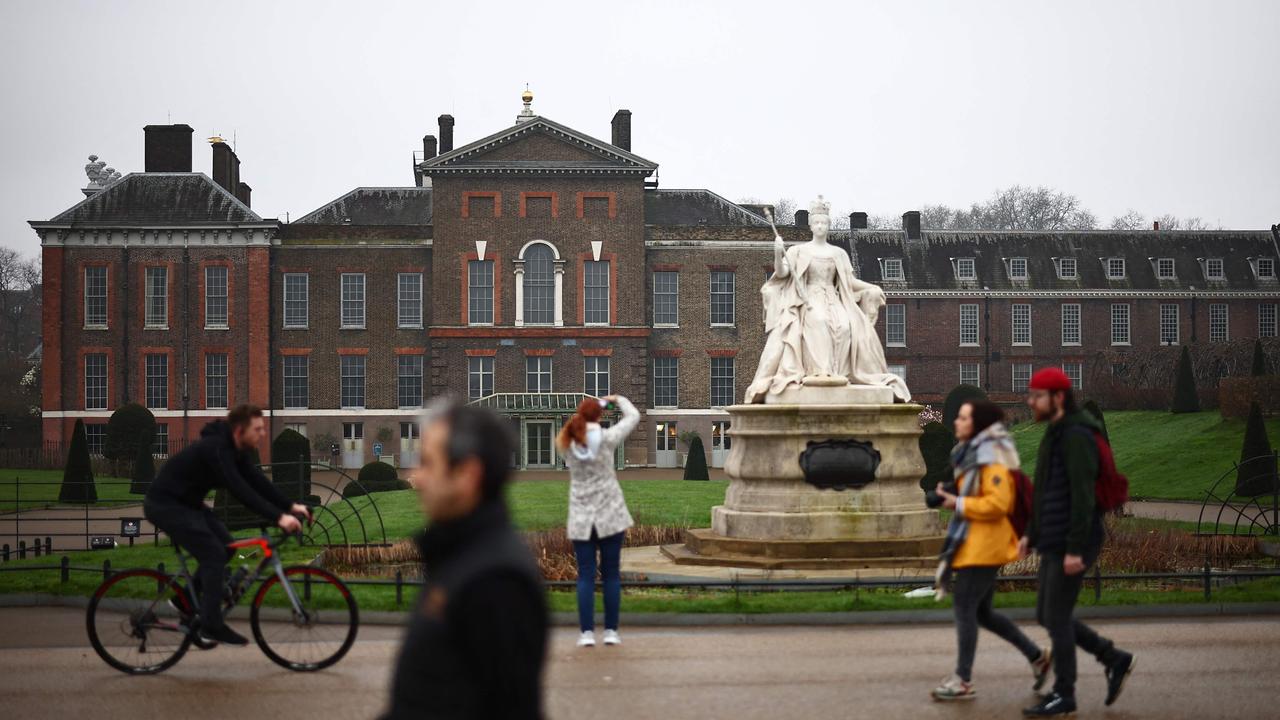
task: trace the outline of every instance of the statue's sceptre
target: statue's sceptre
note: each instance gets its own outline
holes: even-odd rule
[[[789,274],[789,269],[786,265],[785,246],[781,236],[776,227],[772,207],[766,205],[763,209],[765,217],[775,236],[774,253],[774,274],[780,278],[786,278]]]

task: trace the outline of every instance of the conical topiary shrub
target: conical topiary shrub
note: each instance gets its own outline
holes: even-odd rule
[[[1267,359],[1260,339],[1256,339],[1255,342],[1252,361],[1251,375],[1255,377],[1267,375]]]
[[[271,446],[272,468],[272,479],[285,495],[293,499],[307,498],[311,493],[310,487],[311,471],[310,463],[311,453],[309,440],[302,434],[292,429],[285,429],[273,441]]]
[[[1200,403],[1196,387],[1192,363],[1188,347],[1183,345],[1176,372],[1176,381],[1171,412],[1176,413],[1191,413],[1200,411]]]
[[[145,494],[149,489],[155,475],[154,461],[151,444],[138,445],[136,457],[131,478],[130,493],[135,494]]]
[[[930,422],[924,426],[923,432],[918,441],[919,447],[926,464],[926,473],[920,481],[921,489],[927,493],[934,490],[939,482],[948,482],[954,477],[950,465],[950,453],[955,443],[953,432],[938,422]]]
[[[149,448],[153,445],[156,432],[156,424],[154,416],[147,408],[137,403],[127,403],[114,411],[108,421],[105,434],[103,449],[103,456],[112,462],[113,472],[118,476],[123,476],[128,470],[130,464],[137,459],[139,445]]]
[[[1238,467],[1236,487],[1235,491],[1237,495],[1252,497],[1271,493],[1275,491],[1277,480],[1275,459],[1273,455],[1260,407],[1257,402],[1252,402],[1250,409],[1241,454],[1241,460]]]
[[[954,434],[954,422],[960,409],[967,401],[977,399],[986,399],[988,395],[980,388],[972,385],[962,384],[952,389],[948,394],[944,403],[942,424],[948,432]]]
[[[684,470],[683,480],[709,481],[709,473],[703,443],[701,437],[695,435],[690,442]]]
[[[1104,438],[1108,437],[1104,415],[1101,409],[1093,399],[1090,399],[1083,404],[1083,409],[1091,414],[1101,427]]]
[[[59,502],[66,503],[91,504],[97,501],[96,490],[83,420],[77,419],[75,424],[61,487],[59,493]]]

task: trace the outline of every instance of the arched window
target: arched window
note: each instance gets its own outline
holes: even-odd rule
[[[552,325],[555,320],[555,281],[554,254],[552,248],[546,244],[538,243],[529,246],[524,252],[523,301],[524,324],[537,324]]]

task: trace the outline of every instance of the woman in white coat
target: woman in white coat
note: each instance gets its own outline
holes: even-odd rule
[[[638,425],[639,413],[630,401],[621,396],[612,395],[602,398],[586,398],[558,435],[556,443],[570,473],[570,495],[567,536],[573,542],[578,569],[577,598],[581,633],[578,647],[595,646],[594,621],[594,589],[597,566],[597,558],[603,586],[605,621],[604,644],[615,645],[621,643],[618,632],[621,594],[620,557],[625,531],[634,524],[616,476],[614,460],[616,449]],[[613,426],[605,428],[598,424],[604,410],[615,407],[620,410],[622,418]]]

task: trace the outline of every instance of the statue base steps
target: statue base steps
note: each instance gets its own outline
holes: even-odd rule
[[[892,540],[767,541],[729,538],[717,535],[707,528],[687,531],[684,545],[665,545],[660,550],[676,565],[713,566],[770,569],[800,569],[817,570],[873,568],[928,568],[936,566],[938,553],[942,547],[943,536]]]

